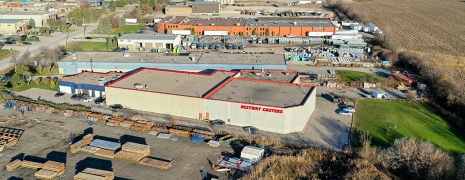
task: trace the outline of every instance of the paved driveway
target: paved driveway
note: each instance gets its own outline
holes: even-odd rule
[[[15,93],[17,94],[15,95],[20,95],[24,96],[29,97],[35,100],[40,99],[51,101],[57,103],[77,104],[85,105],[86,106],[90,106],[93,102],[94,101],[90,102],[76,101],[71,99],[72,94],[66,94],[60,97],[55,97],[56,92],[55,91],[45,90],[36,88],[32,88],[25,91]]]

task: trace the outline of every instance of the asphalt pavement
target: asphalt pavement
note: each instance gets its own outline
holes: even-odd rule
[[[94,24],[85,28],[87,29],[85,30],[86,34],[84,34],[84,30],[81,26],[79,29],[78,27],[76,31],[69,33],[64,33],[58,32],[52,33],[50,37],[44,36],[40,36],[41,41],[37,42],[33,42],[31,45],[23,46],[12,46],[2,47],[5,48],[11,48],[15,50],[19,51],[19,57],[20,57],[27,51],[31,52],[33,54],[37,53],[39,49],[41,46],[52,47],[59,45],[66,45],[67,43],[72,42],[72,38],[76,38],[86,36],[90,36],[90,32],[98,27],[98,24]],[[9,60],[9,58],[7,58],[0,61],[0,71],[6,69],[12,65]]]

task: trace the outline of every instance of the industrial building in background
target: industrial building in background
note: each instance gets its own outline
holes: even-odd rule
[[[118,38],[118,46],[128,48],[128,50],[150,51],[155,47],[162,47],[166,49],[172,49],[177,46],[181,45],[181,39],[180,35],[176,35],[146,34],[124,34]]]
[[[192,53],[181,56],[175,55],[166,55],[163,53],[151,53],[149,49],[145,49],[150,52],[132,52],[128,53],[124,52],[78,52],[68,56],[58,62],[59,74],[72,75],[85,71],[94,72],[111,72],[109,71],[126,72],[139,68],[144,67],[166,69],[173,70],[196,71],[205,71],[213,69],[223,70],[242,69],[257,69],[286,70],[286,64],[284,54],[245,54],[213,53]]]
[[[220,119],[232,125],[243,126],[253,126],[262,130],[284,134],[302,131],[315,108],[315,86],[299,83],[299,72],[287,70],[262,70],[228,71],[217,70],[210,73],[202,73],[145,68],[141,68],[116,80],[109,83],[105,86],[107,104],[120,104],[126,108],[143,111],[202,120],[211,120]]]
[[[48,19],[57,19],[58,17],[57,13],[51,12],[30,12],[26,11],[24,12],[0,12],[0,19],[11,19],[24,20],[28,20],[32,18],[35,22],[35,26],[38,27],[43,27],[47,26],[46,21]]]
[[[192,29],[192,35],[205,35],[205,31],[220,31],[229,36],[250,36],[254,35],[259,36],[310,36],[321,37],[330,35],[336,33],[336,27],[331,22],[329,18],[324,18],[278,17],[239,18],[209,18],[205,19],[195,18],[191,18],[183,16],[170,16],[164,18],[157,24],[158,32],[163,33],[172,34],[173,30],[181,30]]]
[[[25,31],[26,29],[27,31],[27,26],[29,22],[29,20],[23,19],[25,20],[17,19],[0,19],[0,33],[10,33],[12,34]]]

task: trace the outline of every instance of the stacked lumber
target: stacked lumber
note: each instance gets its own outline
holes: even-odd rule
[[[43,169],[40,170],[35,173],[34,172],[34,177],[39,180],[55,180],[58,175],[58,172],[54,171],[47,170]]]
[[[151,129],[153,125],[154,124],[148,123],[150,124],[146,123],[137,122],[133,123],[130,127],[130,131],[131,130],[137,131],[144,132]]]
[[[11,171],[21,166],[22,165],[22,161],[19,159],[17,159],[11,162],[6,165],[6,169],[7,171]]]
[[[100,151],[95,152],[95,155],[108,158],[112,159],[116,156],[115,155],[114,151],[103,149],[98,150]]]
[[[105,177],[100,176],[96,175],[89,174],[80,172],[81,173],[79,173],[74,176],[74,180],[106,180]]]
[[[94,154],[98,151],[102,149],[102,148],[90,146],[85,146],[81,148],[80,151],[87,153]]]
[[[47,162],[43,164],[42,170],[44,170],[53,171],[57,173],[57,177],[58,176],[62,175],[65,171],[65,164],[60,162],[50,161],[51,160],[47,161]]]
[[[121,122],[121,127],[130,128],[131,125],[135,123],[134,121],[126,120],[125,120]]]
[[[75,153],[79,152],[79,151],[82,147],[86,145],[85,141],[83,140],[81,140],[71,145],[70,148],[71,153]]]
[[[155,126],[150,129],[153,131],[163,131],[166,129],[162,126]]]
[[[91,113],[87,115],[90,117],[91,117],[96,121],[101,120],[99,119],[103,119],[103,115],[98,113]]]
[[[145,155],[132,152],[128,152],[128,151],[121,150],[115,154],[115,159],[118,159],[131,162],[139,163],[140,160],[145,157]]]
[[[193,132],[200,135],[201,134],[207,135],[210,136],[215,136],[215,133],[210,131],[201,130],[197,129],[194,129]]]
[[[86,145],[91,143],[91,142],[94,138],[93,134],[88,134],[83,137],[84,142]]]
[[[146,157],[139,161],[139,163],[142,165],[144,165],[161,169],[165,169],[165,170],[171,167],[172,166],[172,162],[168,161],[159,160],[154,158],[148,157]]]
[[[90,168],[86,168],[82,173],[84,173],[94,175],[105,177],[105,180],[113,180],[114,178],[114,173],[110,171],[106,171],[97,169]]]
[[[189,131],[193,131],[193,128],[184,126],[175,125],[171,128],[175,129]]]
[[[151,155],[150,154],[150,146],[148,145],[139,144],[131,142],[127,142],[122,146],[122,150],[124,151],[136,153],[141,154],[147,156]]]
[[[106,125],[108,126],[121,127],[121,122],[126,120],[126,118],[122,117],[112,117],[108,119]]]
[[[77,117],[81,115],[81,112],[79,111],[74,111],[72,112],[74,117],[75,115]]]
[[[172,135],[184,137],[190,137],[190,133],[191,132],[182,130],[174,129],[169,129],[169,133]]]
[[[31,161],[25,160],[24,159],[21,163],[21,167],[29,168],[34,169],[38,169],[42,168],[43,164],[41,163]]]

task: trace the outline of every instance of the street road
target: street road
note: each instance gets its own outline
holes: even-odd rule
[[[45,46],[51,48],[52,48],[58,45],[66,45],[66,43],[72,42],[72,39],[78,37],[83,39],[84,36],[88,36],[90,36],[90,32],[98,27],[98,24],[94,24],[85,28],[85,35],[84,34],[84,28],[81,27],[76,29],[76,31],[69,33],[64,33],[58,32],[52,33],[50,37],[43,36],[39,36],[40,40],[39,42],[32,42],[32,45],[12,46],[4,46],[3,49],[7,49],[11,48],[15,50],[19,51],[18,58],[20,57],[27,51],[31,52],[33,54],[37,53],[39,49],[41,46]],[[7,58],[0,61],[0,71],[1,71],[8,68],[8,67],[12,65],[9,60],[9,58]]]

